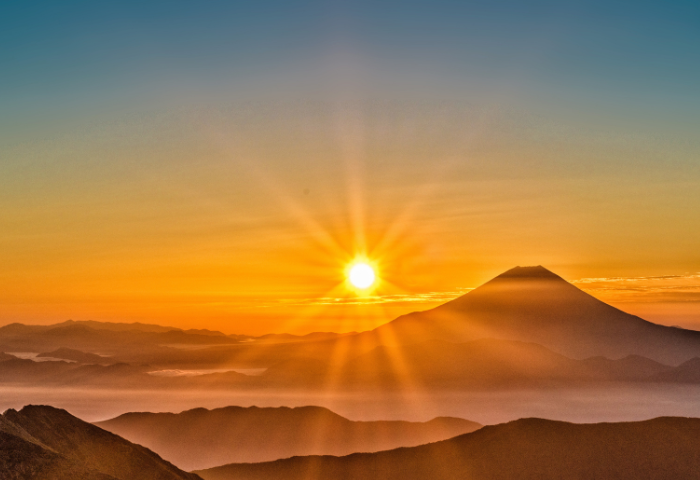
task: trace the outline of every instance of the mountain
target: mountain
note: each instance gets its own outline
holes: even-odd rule
[[[75,417],[63,410],[45,406],[27,406],[19,411],[11,409],[0,415],[0,470],[3,480],[158,480],[202,480],[197,475],[182,471],[144,447],[132,443]]]
[[[577,366],[569,371],[577,379],[588,377],[600,379],[641,381],[664,372],[668,365],[678,365],[700,355],[700,332],[657,325],[621,311],[594,298],[543,267],[515,267],[465,295],[431,310],[404,315],[371,331],[338,335],[320,332],[304,336],[270,335],[255,339],[224,335],[219,332],[170,330],[156,332],[117,328],[114,324],[95,322],[70,322],[49,326],[31,326],[13,324],[0,328],[0,352],[51,352],[65,347],[91,354],[110,355],[110,362],[149,366],[150,370],[192,370],[196,373],[247,368],[267,368],[266,372],[255,379],[238,377],[235,384],[305,388],[337,382],[339,373],[328,371],[328,365],[340,366],[344,380],[340,384],[362,384],[369,374],[395,384],[403,361],[422,378],[418,383],[436,385],[456,384],[454,380],[436,380],[458,373],[471,375],[465,365],[449,365],[449,358],[495,370],[468,352],[476,347],[474,341],[506,341],[528,344],[531,351],[538,345],[562,356],[587,362],[587,367]],[[503,350],[504,357],[493,364],[504,366],[496,373],[504,380],[509,375],[519,381],[564,376],[559,366],[556,375],[515,375],[525,367],[516,360],[530,358],[521,347],[515,352]],[[186,381],[192,386],[199,384],[230,388],[221,381],[236,375],[214,373]],[[20,378],[7,370],[12,363],[0,367],[0,381],[5,377]],[[447,342],[444,350],[431,342]],[[473,380],[464,380],[464,385],[476,385]],[[554,363],[567,363],[550,355]],[[136,325],[140,329],[149,329],[153,326]],[[506,372],[504,365],[510,365],[512,372]],[[369,383],[382,384],[377,379]]]
[[[28,359],[13,358],[5,361],[0,360],[0,384],[19,384],[28,385],[85,387],[154,389],[158,388],[187,389],[220,389],[241,388],[248,384],[253,377],[232,371],[190,376],[151,375],[153,368],[146,365],[134,365],[123,363],[115,363],[108,365],[70,363],[62,361],[35,362]]]
[[[18,358],[14,356],[3,352],[0,352],[0,362],[7,360],[13,360]]]
[[[427,422],[383,421],[358,422],[349,420],[323,407],[272,408],[242,407],[227,407],[210,410],[200,408],[179,413],[128,413],[96,425],[150,449],[186,470],[200,469],[235,462],[258,462],[300,455],[326,454],[343,455],[360,451],[369,452],[404,446],[412,446],[441,440],[478,429],[481,425],[464,419],[441,417]]]
[[[109,358],[103,357],[99,355],[88,353],[73,349],[63,347],[52,351],[39,354],[37,357],[42,358],[55,358],[73,361],[75,362],[87,364],[107,364],[112,363]]]
[[[3,425],[0,425],[0,470],[3,480],[37,480],[41,479],[62,480],[117,480],[116,478],[83,466],[79,463],[74,462],[67,458],[22,437],[8,434],[2,430]]]
[[[525,480],[658,480],[698,478],[700,470],[700,419],[667,417],[640,422],[588,424],[578,424],[538,419],[523,419],[504,424],[484,427],[474,432],[436,443],[375,453],[358,453],[343,457],[321,456],[297,457],[259,464],[233,464],[196,472],[206,480],[319,480],[324,479],[345,480],[368,479],[397,480],[510,480],[514,479]]]
[[[177,353],[178,349],[169,346],[189,346],[234,345],[240,342],[239,338],[224,335],[219,332],[193,330],[185,332],[179,329],[152,331],[150,327],[139,324],[126,324],[120,328],[118,324],[95,322],[76,322],[70,321],[55,325],[41,326],[34,326],[18,324],[10,324],[0,328],[0,351],[13,352],[47,352],[62,348],[69,348],[88,353],[113,355],[119,361],[145,355],[153,356],[165,353]]]
[[[537,344],[507,340],[482,339],[458,344],[440,340],[432,340],[415,344],[389,347],[382,346],[351,360],[337,372],[339,383],[347,385],[377,385],[385,388],[392,385],[455,389],[492,388],[511,388],[549,384],[581,384],[605,381],[641,381],[672,368],[642,357],[632,356],[617,360],[599,357],[582,360],[571,359]]]
[[[677,364],[700,355],[700,332],[654,324],[610,306],[588,294],[541,266],[531,267],[516,267],[498,276],[481,286],[456,299],[431,310],[404,315],[363,335],[370,335],[383,344],[410,344],[432,339],[461,342],[483,338],[493,338],[537,343],[569,357],[580,359],[595,356],[621,358],[630,355],[640,355],[662,363]]]
[[[673,383],[700,383],[700,358],[696,357],[672,369],[659,372],[650,379],[654,381]]]
[[[149,368],[120,363],[108,365],[86,365],[61,361],[35,362],[31,360],[14,358],[9,360],[0,361],[0,383],[9,384],[22,384],[51,386],[85,386],[89,385],[122,387],[131,384],[141,387],[154,384],[158,384],[159,380],[145,373]]]
[[[126,323],[118,322],[105,322],[90,320],[82,320],[78,321],[68,320],[67,321],[52,325],[50,327],[58,327],[76,325],[80,325],[92,328],[97,330],[120,331],[136,331],[152,333],[162,333],[174,330],[182,330],[175,327],[164,326],[152,324],[146,324],[139,322]]]
[[[377,347],[332,366],[327,362],[311,358],[296,358],[274,364],[261,375],[251,380],[251,384],[293,388],[326,388],[358,390],[378,389],[425,390],[450,390],[457,391],[552,386],[572,387],[600,385],[607,382],[657,382],[657,376],[674,368],[640,356],[630,356],[615,360],[602,357],[593,357],[582,360],[572,359],[554,352],[538,344],[508,340],[483,339],[460,343],[454,343],[441,340],[430,340],[414,344]]]
[[[106,365],[60,362],[40,362],[8,356],[7,360],[0,359],[0,383],[9,384],[129,388],[214,389],[255,389],[259,388],[312,389],[368,390],[387,389],[413,390],[418,389],[469,390],[551,386],[583,386],[611,382],[636,382],[680,381],[700,383],[700,378],[686,375],[684,380],[662,379],[660,375],[686,367],[671,367],[640,356],[630,356],[616,360],[598,357],[581,360],[570,359],[537,344],[505,340],[483,339],[457,344],[439,340],[431,340],[412,345],[376,347],[364,354],[353,356],[334,365],[320,359],[297,357],[275,363],[260,375],[248,375],[234,371],[212,372],[183,372],[176,369],[154,372],[153,366],[118,363]]]

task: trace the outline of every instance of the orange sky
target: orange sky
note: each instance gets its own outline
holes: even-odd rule
[[[700,328],[699,257],[696,239],[700,237],[700,195],[691,158],[698,153],[697,142],[641,135],[656,128],[685,139],[682,127],[573,117],[565,112],[539,112],[458,102],[271,102],[230,104],[225,108],[144,109],[143,113],[70,118],[64,127],[25,132],[23,139],[5,143],[0,171],[0,322],[42,323],[83,319],[145,322],[246,333],[365,330],[409,311],[429,308],[478,285],[512,266],[542,264],[568,279],[608,278],[577,284],[602,299],[653,320]],[[345,287],[343,273],[347,263],[361,253],[378,263],[381,282],[369,302]],[[638,277],[674,276],[663,280]]]

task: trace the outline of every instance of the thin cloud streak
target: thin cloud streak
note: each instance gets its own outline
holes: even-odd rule
[[[612,277],[582,278],[571,282],[589,293],[600,296],[604,299],[611,298],[618,301],[635,302],[700,302],[700,273],[690,273],[681,275],[670,275],[635,277]]]
[[[259,305],[267,307],[284,305],[289,306],[328,305],[368,305],[402,303],[425,303],[444,302],[452,300],[474,289],[475,288],[461,288],[453,291],[437,292],[431,292],[415,294],[372,295],[361,297],[323,297],[305,300],[301,299],[282,299],[267,305]]]
[[[614,296],[619,300],[644,302],[670,300],[688,302],[700,302],[700,272],[691,274],[631,277],[609,277],[581,278],[569,282],[589,293],[603,297]],[[465,287],[449,291],[439,291],[411,294],[372,295],[361,297],[323,297],[308,299],[280,299],[272,303],[257,306],[262,307],[283,306],[313,306],[398,304],[407,303],[441,303],[450,301],[475,289],[475,287]]]

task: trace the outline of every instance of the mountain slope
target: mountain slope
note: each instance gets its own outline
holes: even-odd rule
[[[430,340],[414,344],[376,347],[368,352],[351,358],[342,364],[331,367],[327,362],[300,358],[276,364],[254,379],[264,385],[315,388],[331,385],[335,388],[358,390],[376,389],[425,390],[468,390],[550,386],[590,386],[607,382],[657,382],[656,375],[675,369],[641,356],[629,356],[616,360],[600,357],[577,360],[566,357],[538,344],[508,340],[482,339],[461,343],[454,343],[441,340]]]
[[[353,422],[322,407],[275,408],[239,407],[228,407],[210,410],[200,408],[179,413],[128,413],[96,425],[149,448],[184,469],[206,468],[233,462],[258,462],[299,455],[325,454],[342,455],[360,451],[369,452],[404,446],[413,446],[448,438],[480,428],[480,424],[457,418],[437,418],[425,423],[398,421]]]
[[[439,339],[455,342],[486,338],[494,338],[538,343],[566,356],[577,358],[596,356],[619,358],[630,355],[640,355],[662,363],[677,364],[700,355],[700,332],[657,325],[621,311],[594,298],[543,267],[515,267],[461,297],[428,311],[407,314],[370,332],[383,343],[408,344],[431,339]]]
[[[19,480],[40,479],[63,480],[117,480],[116,478],[85,467],[65,457],[39,445],[17,436],[11,435],[0,430],[0,471],[2,480]]]
[[[375,453],[355,454],[343,457],[299,457],[258,464],[234,464],[197,472],[206,480],[319,480],[324,479],[345,480],[368,479],[399,480],[455,480],[459,479],[482,480],[588,480],[593,479],[638,480],[697,479],[700,468],[700,419],[678,418],[658,418],[642,422],[597,424],[577,424],[537,419],[524,419],[504,424],[485,427],[475,432],[432,444]]]
[[[7,410],[0,419],[0,464],[3,468],[3,478],[31,479],[140,480],[199,480],[198,476],[180,470],[151,451],[74,417],[64,410],[43,406],[26,406],[21,411]]]

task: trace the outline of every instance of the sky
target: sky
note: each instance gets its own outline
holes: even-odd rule
[[[0,6],[0,322],[46,323],[73,320],[136,321],[248,334],[367,330],[407,312],[429,308],[466,292],[515,265],[543,265],[608,303],[656,322],[700,329],[700,10],[697,2],[497,1],[437,1],[86,2],[17,2]],[[347,265],[363,257],[377,268],[379,281],[371,291],[361,294],[346,284]]]

